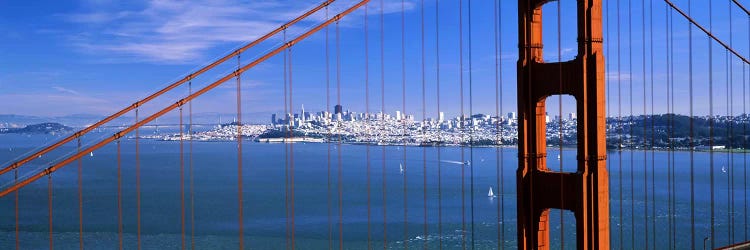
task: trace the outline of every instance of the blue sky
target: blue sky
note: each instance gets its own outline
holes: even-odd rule
[[[80,114],[106,115],[124,107],[242,45],[266,33],[315,5],[318,1],[289,0],[253,1],[220,0],[216,1],[136,1],[79,0],[38,2],[6,1],[0,3],[0,101],[0,114],[23,114],[45,116]],[[365,33],[369,38],[369,109],[376,112],[383,108],[391,114],[400,109],[421,118],[422,104],[420,1],[408,0],[404,2],[406,63],[406,100],[402,100],[401,35],[401,0],[384,0],[385,107],[381,104],[380,0],[369,3],[366,33],[364,10],[358,10],[340,23],[341,39],[341,103],[350,110],[361,112],[368,108],[365,101]],[[630,96],[633,96],[633,113],[640,114],[643,109],[643,85],[641,1],[605,1],[605,33],[610,115],[630,114]],[[435,36],[435,1],[427,0],[425,4],[425,92],[427,117],[437,117],[436,74],[436,40],[440,40],[440,108],[451,117],[461,113],[459,79],[459,1],[439,1],[440,37]],[[469,37],[468,1],[463,1],[464,75],[464,113],[469,113],[469,78],[472,84],[473,113],[495,114],[495,78],[494,1],[471,1],[471,33]],[[326,109],[325,34],[322,30],[292,49],[292,104],[296,113],[303,103],[308,111],[316,111]],[[258,120],[266,120],[270,113],[284,113],[283,56],[276,56],[243,75],[243,112]],[[691,11],[696,20],[709,28],[708,3],[713,7],[713,31],[723,40],[731,43],[740,54],[749,58],[748,17],[735,6],[729,11],[730,1],[693,1]],[[742,113],[743,83],[750,74],[743,74],[743,64],[734,57],[729,64],[732,72],[729,76],[725,51],[713,42],[714,114]],[[517,1],[501,1],[501,52],[503,95],[503,113],[515,111],[517,43]],[[653,0],[655,112],[666,113],[666,58],[665,3]],[[674,12],[674,63],[676,107],[678,113],[688,113],[688,27],[685,19]],[[695,114],[708,114],[708,39],[697,29],[693,29]],[[234,80],[195,101],[195,113],[233,113],[235,106]],[[562,0],[561,49],[563,60],[570,60],[576,53],[574,0]],[[545,60],[557,61],[557,2],[544,6]],[[204,86],[236,67],[235,59],[192,82],[195,88]],[[334,26],[329,33],[331,82],[330,103],[336,103]],[[284,40],[278,35],[241,57],[243,65]],[[187,88],[181,88],[143,109],[153,111],[187,93]],[[288,30],[290,37],[323,20],[324,14],[320,13]],[[650,51],[647,45],[646,82],[649,91],[646,99],[650,113]],[[338,0],[331,8],[331,13],[340,11],[356,1]],[[648,21],[651,1],[643,1],[646,5],[646,39],[650,40]],[[557,97],[548,101],[550,114],[557,114]],[[571,112],[573,108],[570,98],[565,98],[563,113]],[[673,1],[687,12],[688,0]],[[617,10],[620,11],[620,34],[617,33]],[[732,79],[732,89],[727,88],[727,78]],[[471,38],[471,61],[469,61],[469,38]],[[632,12],[628,15],[628,4],[632,4]],[[749,7],[749,1],[739,1]]]

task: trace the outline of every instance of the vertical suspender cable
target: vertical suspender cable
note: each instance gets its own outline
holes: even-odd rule
[[[327,209],[328,215],[328,249],[331,250],[333,249],[333,228],[331,206],[332,201],[331,192],[331,141],[332,135],[330,127],[328,130],[327,142],[328,140],[327,151],[327,197],[328,205]],[[325,47],[326,81],[326,115],[330,114],[330,62],[329,39],[329,26],[326,26],[325,33]],[[326,6],[325,9],[326,20],[329,20],[328,6]],[[330,121],[329,116],[324,118]]]
[[[186,245],[185,236],[185,199],[184,176],[185,178],[184,169],[184,141],[183,118],[183,108],[181,105],[179,108],[179,123],[180,143],[179,147],[180,155],[180,199],[181,215],[181,249],[185,249]]]
[[[468,55],[469,95],[469,110],[470,122],[471,126],[469,129],[469,147],[470,153],[469,162],[473,162],[473,153],[474,143],[473,136],[474,124],[472,116],[473,116],[473,108],[472,69],[472,42],[471,35],[472,37],[471,20],[471,1],[468,1],[467,7],[468,11],[467,19],[468,23]],[[471,249],[475,249],[475,234],[474,211],[474,167],[470,165],[470,209],[471,231]]]
[[[747,100],[746,83],[746,73],[745,66],[750,66],[744,63],[742,68],[743,76],[743,112],[744,118],[743,125],[743,192],[744,200],[743,198],[744,218],[744,236],[743,241],[748,241],[748,210],[747,203],[748,198],[747,191],[747,158],[748,140],[744,135],[747,135],[747,112],[746,108]],[[750,30],[750,15],[748,15],[748,26],[749,32]],[[750,32],[748,33],[748,45],[750,48]]]
[[[238,221],[239,243],[239,248],[244,249],[243,217],[243,199],[242,176],[242,132],[241,109],[241,74],[239,70],[241,63],[241,54],[238,53],[237,58],[237,63],[238,69],[236,72],[236,82],[237,118],[236,124],[237,128],[237,152],[238,158],[237,162],[238,186]]]
[[[656,134],[655,125],[656,119],[654,109],[655,111],[654,98],[654,41],[654,34],[653,32],[654,28],[653,23],[654,1],[650,1],[649,20],[649,33],[650,41],[649,45],[650,55],[650,82],[651,104],[651,155],[651,192],[652,228],[652,248],[657,250],[656,243],[656,220],[657,216],[656,211],[656,202],[655,162],[655,149],[656,139],[655,132]]]
[[[715,123],[714,115],[713,84],[713,46],[709,37],[708,48],[708,59],[709,63],[708,67],[709,81],[709,157],[710,197],[710,237],[711,249],[715,249],[715,209],[714,205],[715,201],[715,183],[714,152],[713,146],[714,144],[714,129]],[[713,4],[709,2],[709,29],[713,32]]]
[[[48,213],[49,235],[49,249],[54,249],[53,246],[53,215],[52,206],[53,208],[52,201],[53,197],[52,196],[52,177],[51,173],[47,175],[48,177]]]
[[[387,194],[386,172],[385,163],[385,148],[381,146],[382,152],[382,163],[381,167],[382,175],[383,208],[383,248],[386,249],[387,247]],[[384,11],[385,5],[383,0],[380,0],[380,32],[379,36],[380,40],[380,57],[381,89],[383,89],[385,85],[385,77],[384,36],[385,35],[384,28]],[[385,104],[383,98],[381,99],[383,107],[381,107],[381,116]]]
[[[425,25],[424,0],[420,0],[421,34],[421,69],[422,91],[422,118],[426,123],[426,89],[425,68],[426,64],[425,59]],[[426,238],[428,236],[428,229],[427,198],[427,166],[426,162],[427,158],[427,148],[423,146],[423,218],[423,234]],[[426,129],[422,128],[422,137],[423,141],[426,140]],[[423,240],[423,249],[427,249],[427,239]],[[404,154],[406,154],[406,141],[404,141]],[[431,128],[432,124],[428,124],[428,128]],[[406,111],[404,107],[404,114]]]
[[[563,171],[562,151],[563,141],[562,100],[562,94],[563,90],[562,81],[562,63],[558,63],[558,117],[560,118],[558,122],[559,127],[558,128],[558,156],[560,157],[559,164],[559,172],[562,173]],[[558,0],[556,9],[557,23],[557,50],[558,62],[562,62],[561,35],[562,20],[561,15],[561,2]],[[564,232],[564,210],[560,208],[560,233],[561,249],[564,249],[565,245]],[[560,194],[560,206],[564,208],[564,182],[563,175],[560,173],[560,188],[559,186]]]
[[[191,250],[195,248],[194,234],[195,230],[194,201],[194,183],[193,160],[193,132],[192,128],[193,124],[192,115],[192,100],[189,103],[189,122],[188,129],[189,151],[189,174],[190,178],[189,182],[190,188],[190,232]],[[192,95],[192,81],[188,83],[189,95]]]
[[[465,195],[465,168],[470,166],[465,165],[464,150],[466,144],[464,140],[464,135],[463,131],[465,130],[465,122],[463,93],[464,89],[463,84],[463,0],[459,0],[459,28],[458,26],[459,34],[459,65],[460,109],[461,117],[459,121],[460,123],[461,162],[464,163],[461,167],[461,223],[462,227],[461,229],[462,249],[466,249],[466,240]]]
[[[372,241],[371,218],[371,175],[370,152],[369,142],[365,144],[366,150],[366,174],[367,204],[367,224],[368,250],[372,250]],[[369,114],[369,30],[368,19],[369,21],[368,11],[369,3],[364,9],[365,12],[364,17],[364,32],[365,68],[365,103],[366,105],[365,114]],[[368,138],[371,136],[369,126],[366,126],[366,135]],[[365,120],[366,124],[370,121]]]
[[[643,128],[642,139],[643,157],[644,195],[644,229],[645,249],[648,250],[649,246],[649,213],[648,208],[649,204],[648,187],[648,157],[647,153],[648,149],[647,139],[647,107],[646,70],[646,21],[645,17],[646,9],[645,0],[641,0],[641,4],[642,10],[641,14],[642,30],[642,76],[643,98],[643,111],[642,115],[643,119]]]
[[[503,180],[503,161],[502,153],[504,146],[502,142],[501,110],[502,102],[502,64],[500,56],[502,45],[501,35],[502,25],[500,15],[502,8],[501,1],[493,1],[495,5],[494,12],[494,22],[495,69],[495,116],[496,120],[495,123],[496,167],[496,185],[498,188],[498,196],[501,198],[497,204],[497,249],[504,249],[505,242],[504,235],[505,231],[504,218],[504,195],[503,191],[504,182],[501,184]]]
[[[19,191],[17,190],[13,193],[15,193],[15,203],[14,201],[15,209],[15,246],[16,250],[20,249],[19,227]],[[14,183],[17,183],[18,179],[18,169],[14,170]]]
[[[671,194],[672,196],[672,235],[673,245],[677,248],[677,211],[676,204],[677,206],[676,171],[676,144],[673,143],[671,150],[671,168],[672,174],[671,178],[672,190]],[[676,107],[675,102],[676,99],[675,94],[675,78],[674,68],[675,58],[674,51],[675,53],[674,37],[674,19],[671,14],[670,10],[670,27],[671,59],[672,57],[670,71],[672,76],[670,80],[671,96],[670,100],[673,114],[671,117],[671,137],[674,138],[675,130]]]
[[[123,221],[122,214],[122,192],[121,169],[121,142],[118,138],[117,143],[117,198],[118,220],[118,249],[123,249],[123,224],[122,219]]]
[[[294,138],[294,134],[293,130],[294,126],[290,130],[290,136],[291,142],[289,143],[290,151],[290,186],[291,200],[290,204],[291,228],[291,235],[292,239],[291,244],[292,249],[296,249],[295,228],[295,199],[294,176],[294,144],[293,142]],[[292,59],[292,50],[290,46],[287,50],[288,50],[288,58],[289,68],[288,72],[289,86],[289,102],[290,112],[293,113],[293,100]]]
[[[728,62],[729,84],[728,94],[729,108],[729,139],[728,146],[729,144],[730,162],[729,173],[728,175],[730,179],[730,195],[731,199],[730,210],[730,214],[732,214],[732,218],[729,222],[730,234],[730,243],[735,242],[735,232],[734,228],[735,226],[734,215],[735,211],[734,190],[734,167],[735,169],[734,160],[734,155],[733,151],[734,145],[734,118],[733,107],[734,103],[733,98],[734,97],[733,90],[733,81],[734,75],[733,70],[734,68],[732,64],[734,58],[728,56],[729,64]],[[732,7],[732,3],[729,1],[729,10],[728,14],[729,18],[729,46],[733,48],[733,37],[732,32],[733,28]]]
[[[670,10],[669,21],[670,30],[669,31],[669,39],[670,47],[669,51],[671,60],[670,61],[670,78],[668,83],[670,87],[669,95],[670,95],[669,101],[670,103],[672,115],[670,115],[670,138],[674,138],[675,130],[675,123],[676,111],[674,89],[674,81],[675,77],[674,70],[674,64],[675,60],[674,53],[674,21],[672,9]],[[670,191],[671,199],[671,233],[670,237],[672,246],[677,247],[676,242],[676,234],[677,229],[676,224],[676,218],[677,214],[676,207],[676,191],[675,152],[675,148],[674,139],[670,139],[670,151],[669,149],[670,157],[669,162],[671,173],[671,193]]]
[[[289,170],[289,142],[288,144],[289,136],[290,122],[293,122],[293,116],[290,116],[291,107],[288,107],[288,97],[287,90],[288,92],[287,55],[288,51],[284,50],[282,54],[283,60],[283,83],[284,91],[283,89],[284,99],[284,115],[286,124],[284,126],[284,138],[283,140],[284,144],[285,186],[285,192],[284,190],[285,199],[284,203],[285,209],[285,243],[286,249],[290,249],[291,243],[291,234],[290,229],[291,221],[290,212],[290,208]],[[287,42],[286,33],[286,28],[283,32],[283,41]]]
[[[342,180],[343,176],[342,155],[341,143],[342,139],[341,133],[338,133],[337,147],[338,167],[338,197],[339,219],[339,248],[343,250],[343,184]],[[336,20],[336,64],[337,98],[337,104],[340,105],[341,103],[340,95],[341,83],[341,53],[340,26],[340,22]],[[337,123],[339,129],[341,126],[341,122],[339,119]]]
[[[688,24],[689,32],[689,37],[688,41],[689,49],[689,56],[688,60],[689,66],[689,100],[690,126],[689,130],[690,160],[690,205],[691,237],[691,241],[690,245],[692,249],[695,249],[695,195],[694,172],[694,126],[693,87],[693,62],[692,47],[693,49],[692,40],[692,25]],[[691,13],[691,2],[693,1],[688,0],[688,13]]]
[[[290,213],[292,217],[292,249],[296,249],[297,242],[295,236],[294,210],[294,129],[293,131],[294,126],[291,127],[293,128],[289,130],[291,137],[291,143],[289,143],[289,147],[290,151],[289,158],[291,164],[289,164],[289,179],[292,196],[291,208]],[[293,107],[294,96],[293,91],[294,89],[292,83],[292,46],[287,49],[289,51],[288,56],[289,54],[289,111],[293,112],[294,108]]]
[[[405,1],[401,0],[401,66],[402,96],[402,102],[403,112],[406,113],[406,94],[405,96],[406,88],[406,66],[405,57],[406,53],[405,48]],[[404,248],[408,250],[408,206],[407,181],[408,165],[406,162],[406,150],[404,147],[402,160],[404,164],[402,177],[403,179],[403,198],[404,206],[403,204],[404,225],[403,238]],[[384,99],[385,85],[381,85],[381,96],[382,108],[381,117],[383,122],[382,127],[385,132],[385,103]],[[406,134],[406,127],[404,121],[402,123],[404,134]],[[385,164],[385,155],[383,155],[383,164]],[[382,149],[386,149],[384,145]]]
[[[137,214],[136,218],[137,222],[137,249],[140,250],[141,248],[141,208],[140,193],[141,195],[140,188],[140,170],[139,147],[139,128],[135,128],[135,161],[136,183],[136,208]],[[136,108],[135,113],[135,123],[138,123],[139,115],[139,108]]]
[[[438,176],[437,180],[438,198],[438,248],[442,250],[443,241],[442,232],[442,190],[441,159],[441,151],[443,142],[441,137],[442,133],[441,128],[438,131],[437,166]],[[435,0],[435,39],[436,75],[436,96],[437,102],[436,104],[438,117],[440,117],[441,110],[440,103],[440,52],[440,42],[439,44],[440,36],[440,28],[439,24],[440,20],[439,11],[439,0]]]
[[[669,83],[672,77],[670,69],[671,62],[670,53],[670,45],[669,41],[670,37],[670,25],[669,27],[671,12],[668,7],[665,10],[665,35],[666,49],[665,51],[667,72],[666,91],[666,104],[667,110],[666,114],[667,122],[667,138],[668,142],[667,161],[667,193],[668,197],[667,200],[668,206],[667,204],[668,236],[668,248],[673,250],[672,239],[672,210],[671,169],[671,148],[672,144],[671,131],[671,112],[669,103],[670,95],[670,87]]]
[[[617,121],[618,135],[618,155],[619,165],[618,163],[619,171],[618,170],[619,178],[619,219],[619,248],[623,250],[623,213],[622,178],[622,142],[623,144],[622,135],[622,117],[621,90],[622,86],[621,75],[621,43],[620,16],[620,12],[618,8],[617,13],[617,38],[618,42],[617,51],[617,68],[618,90],[618,117]],[[617,5],[619,9],[620,6],[620,0],[617,0]]]
[[[732,244],[732,222],[731,199],[731,184],[733,164],[732,159],[731,152],[727,151],[726,157],[727,157],[727,186],[727,235],[728,244]],[[728,118],[730,115],[730,111],[732,103],[730,101],[730,88],[731,90],[730,73],[731,69],[729,52],[727,50],[725,53],[725,61],[726,73],[725,77],[726,89],[725,95],[726,105],[726,117]],[[726,144],[731,145],[731,122],[725,120],[726,128]],[[731,147],[726,148],[731,149]]]
[[[628,49],[628,70],[631,77],[628,77],[629,83],[629,116],[628,121],[629,137],[633,138],[633,126],[634,122],[633,117],[633,80],[632,73],[634,72],[633,67],[633,51],[632,24],[632,4],[633,0],[628,0],[628,42],[631,46]],[[634,179],[634,157],[633,142],[630,138],[628,142],[628,147],[630,155],[630,194],[631,202],[630,200],[631,207],[630,209],[631,213],[630,218],[631,230],[630,234],[631,238],[631,247],[635,247],[635,207],[634,186],[635,188]]]
[[[77,173],[78,183],[78,190],[79,214],[79,249],[83,250],[83,208],[82,185],[82,159],[78,159],[77,164],[78,162],[78,169]],[[81,140],[79,135],[77,142],[77,151],[81,151]]]

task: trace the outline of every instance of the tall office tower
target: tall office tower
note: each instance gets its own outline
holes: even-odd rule
[[[441,124],[444,120],[445,116],[444,117],[444,112],[439,112],[439,117],[438,119]]]
[[[276,124],[276,114],[272,114],[271,117],[271,124],[274,125]]]
[[[396,120],[401,120],[401,112],[400,111],[396,111]]]
[[[338,104],[336,106],[335,104],[334,110],[334,114],[339,114],[343,113],[343,109],[342,105]]]

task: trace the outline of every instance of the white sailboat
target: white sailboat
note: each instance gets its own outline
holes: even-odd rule
[[[90,152],[90,157],[93,157],[94,156],[93,152],[94,151]]]
[[[488,193],[488,197],[496,197],[496,196],[493,192],[492,186],[490,186],[489,189]]]
[[[403,175],[404,172],[404,169],[402,164],[400,162],[400,171]]]

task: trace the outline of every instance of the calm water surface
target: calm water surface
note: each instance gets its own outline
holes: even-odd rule
[[[270,144],[246,142],[243,146],[243,185],[245,244],[255,249],[282,249],[286,247],[287,220],[285,198],[285,176],[294,174],[294,229],[297,249],[326,249],[331,244],[338,249],[340,239],[345,249],[366,249],[369,241],[372,247],[397,249],[422,247],[456,249],[473,243],[477,249],[493,249],[500,245],[516,248],[516,212],[515,171],[517,167],[517,150],[513,148],[434,148],[321,144]],[[655,243],[657,248],[669,247],[668,165],[673,163],[675,170],[676,248],[690,248],[690,152],[658,153],[622,151],[609,153],[611,233],[612,248],[624,247],[642,249]],[[238,242],[237,142],[194,142],[193,146],[194,226],[190,222],[190,160],[185,153],[185,202],[187,245],[193,229],[195,246],[202,249],[236,249]],[[178,142],[140,140],[141,182],[142,244],[145,249],[175,249],[181,246],[180,146]],[[86,248],[112,249],[117,247],[117,147],[113,143],[82,159],[84,243]],[[747,238],[745,167],[747,162],[744,154],[714,153],[715,190],[714,194],[716,246],[728,244],[732,232],[735,243]],[[54,248],[69,249],[78,247],[78,229],[77,164],[71,164],[52,175]],[[43,178],[21,190],[19,206],[21,247],[25,249],[48,248],[48,229],[47,179]],[[124,248],[136,248],[136,199],[135,144],[133,140],[121,140],[121,153]],[[696,247],[702,247],[703,238],[710,235],[710,154],[697,152],[693,156],[695,203]],[[53,136],[0,135],[0,164],[43,144],[60,138]],[[571,213],[563,213],[562,228],[559,209],[551,213],[551,236],[554,248],[561,248],[561,237],[567,249],[575,246],[575,220]],[[14,194],[0,198],[0,249],[13,248],[15,243]],[[561,160],[557,160],[558,149],[550,149],[549,166],[554,169],[568,169],[575,164],[575,150],[563,149]],[[34,161],[20,175],[45,166],[62,155],[53,153]],[[12,182],[12,176],[0,177],[0,186]],[[285,166],[292,166],[287,156],[294,158],[293,172],[287,172]],[[342,188],[341,215],[339,209],[339,182]],[[498,197],[486,197],[490,186]],[[343,239],[339,235],[339,219],[343,228]],[[734,232],[729,231],[729,220],[734,222]],[[734,212],[729,210],[734,193]],[[470,160],[471,167],[458,164]],[[61,151],[75,151],[74,145]],[[502,166],[502,179],[497,175]],[[190,150],[185,142],[184,153]],[[498,217],[498,208],[505,211]],[[728,178],[733,170],[735,179]],[[370,184],[368,193],[368,166]],[[402,175],[400,165],[406,170]]]

